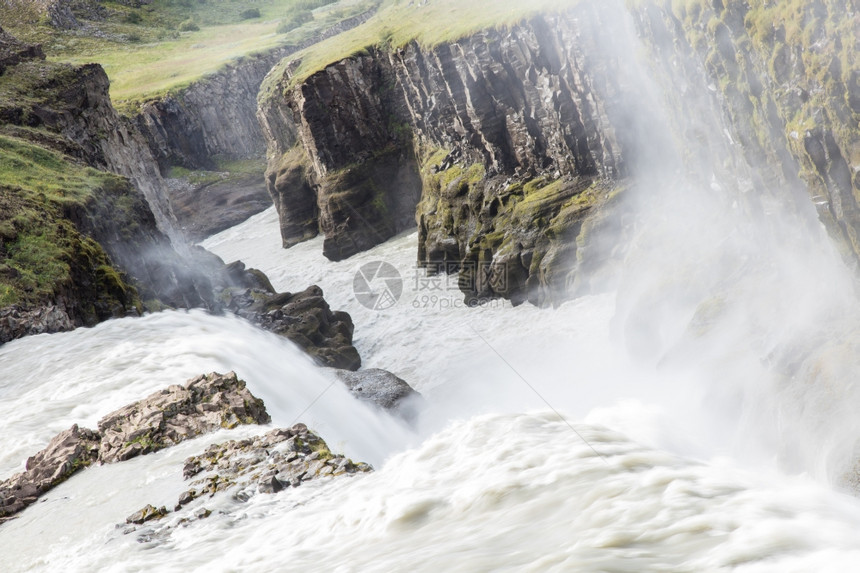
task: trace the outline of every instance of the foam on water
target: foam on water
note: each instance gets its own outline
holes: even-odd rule
[[[0,570],[135,571],[147,570],[208,571],[330,570],[335,571],[615,570],[622,571],[780,570],[840,570],[860,558],[859,503],[808,477],[779,474],[764,442],[753,449],[766,455],[739,458],[738,441],[756,443],[739,422],[759,403],[738,404],[731,379],[715,389],[631,364],[611,344],[608,326],[615,306],[613,295],[586,297],[551,311],[530,307],[416,308],[408,284],[399,304],[385,312],[364,309],[350,290],[355,269],[366,261],[384,260],[409,273],[417,237],[409,233],[344,263],[328,263],[320,256],[318,240],[286,251],[277,248],[277,221],[271,210],[206,242],[227,261],[237,258],[268,273],[279,289],[297,291],[312,281],[321,285],[333,307],[349,311],[356,319],[356,336],[365,364],[390,368],[424,391],[429,407],[414,431],[354,400],[338,385],[331,387],[316,367],[290,343],[232,316],[214,317],[200,311],[167,312],[58,335],[33,337],[2,346],[0,467],[6,476],[57,433],[75,423],[92,426],[106,412],[202,372],[235,370],[266,403],[277,425],[290,424],[310,403],[315,403],[301,418],[338,450],[376,465],[377,473],[353,478],[317,482],[243,502],[224,496],[206,503],[215,513],[147,543],[115,526],[146,503],[171,506],[182,489],[182,462],[211,443],[258,432],[258,427],[218,433],[137,460],[84,470],[0,530]]]
[[[163,543],[141,543],[107,525],[83,536],[70,536],[44,551],[32,552],[30,563],[56,571],[230,571],[536,571],[846,571],[860,559],[856,530],[860,523],[860,507],[806,479],[740,471],[730,465],[696,463],[638,445],[618,433],[596,425],[575,426],[603,457],[598,457],[553,411],[521,414],[487,415],[452,424],[416,448],[398,455],[376,473],[355,478],[312,483],[271,496],[258,496],[245,503],[222,499],[212,517],[179,528]],[[157,454],[148,459],[89,470],[80,482],[92,486],[121,482],[132,491],[176,485],[160,475],[192,448],[180,445],[184,451]],[[69,483],[50,495],[51,501],[68,494],[70,508],[86,491]],[[119,521],[123,513],[111,505],[105,516]],[[29,512],[54,513],[49,505]]]

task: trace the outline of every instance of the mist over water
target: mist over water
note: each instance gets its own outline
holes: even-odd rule
[[[330,380],[290,343],[232,316],[214,317],[200,311],[172,312],[115,321],[65,334],[33,337],[0,347],[1,477],[22,469],[23,460],[73,423],[92,427],[103,414],[203,372],[235,370],[265,402],[276,426],[291,425],[299,416],[336,450],[376,466],[376,473],[349,479],[315,482],[271,496],[213,501],[213,517],[178,528],[159,542],[142,543],[114,527],[146,503],[171,505],[182,488],[181,463],[210,443],[257,433],[254,428],[219,433],[125,463],[86,469],[0,529],[0,569],[89,571],[192,570],[471,571],[709,571],[843,571],[860,561],[860,502],[842,492],[860,434],[857,418],[858,310],[853,280],[817,221],[811,202],[777,201],[781,190],[754,190],[738,146],[713,114],[706,96],[678,87],[665,62],[646,63],[630,19],[618,1],[595,7],[612,26],[596,34],[603,56],[617,62],[632,95],[623,99],[624,113],[635,120],[628,199],[635,203],[636,216],[617,292],[582,297],[553,310],[496,301],[479,308],[465,308],[456,289],[429,290],[414,262],[418,235],[410,232],[338,264],[323,259],[321,238],[282,250],[273,208],[203,243],[227,262],[239,259],[266,272],[278,290],[295,292],[318,283],[332,307],[351,313],[364,366],[392,370],[424,394],[428,406],[414,429],[355,400]],[[395,307],[381,312],[361,306],[351,290],[356,271],[371,261],[388,261],[402,274],[405,290]],[[690,97],[674,108],[682,91]]]

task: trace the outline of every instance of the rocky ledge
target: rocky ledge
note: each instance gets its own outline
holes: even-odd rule
[[[55,436],[45,449],[28,459],[24,471],[0,483],[0,523],[5,522],[34,502],[44,493],[66,480],[73,474],[95,462],[108,463],[125,460],[155,451],[220,428],[233,428],[241,424],[264,424],[271,421],[262,400],[254,397],[235,373],[231,372],[224,375],[213,373],[191,379],[185,387],[175,385],[107,415],[98,422],[99,432],[75,426]]]
[[[299,293],[276,293],[263,273],[253,270],[245,271],[243,263],[237,262],[230,266],[238,272],[256,273],[256,284],[247,283],[247,288],[229,288],[221,290],[220,297],[226,309],[269,331],[287,338],[302,348],[320,365],[348,370],[357,370],[361,364],[361,358],[352,343],[354,327],[350,314],[340,311],[333,311],[325,300],[321,288],[314,285]]]
[[[264,424],[271,421],[262,400],[254,397],[233,371],[225,375],[212,373],[191,379],[186,386],[173,385],[164,390],[154,393],[145,399],[120,409],[104,417],[98,424],[101,441],[99,451],[99,460],[104,463],[120,461],[156,451],[202,434],[222,428],[232,429],[241,424]]]
[[[261,436],[240,440],[234,440],[210,446],[202,454],[188,458],[185,462],[183,476],[193,486],[179,496],[173,511],[182,515],[179,519],[143,535],[149,537],[165,533],[177,525],[183,525],[192,520],[208,517],[212,511],[202,506],[203,499],[211,499],[216,493],[230,491],[234,500],[245,501],[258,494],[274,494],[291,487],[295,488],[306,482],[323,478],[370,472],[373,468],[367,463],[356,463],[341,455],[334,455],[323,439],[308,430],[304,424],[297,424],[288,429],[275,429]],[[167,508],[148,505],[126,518],[126,524],[138,525],[160,519],[171,513]],[[125,533],[135,532],[137,528],[132,526]]]

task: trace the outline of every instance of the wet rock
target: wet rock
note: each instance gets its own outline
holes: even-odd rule
[[[75,329],[75,323],[64,308],[50,304],[34,308],[25,308],[15,305],[0,309],[0,344],[25,336],[48,333],[66,332]]]
[[[372,467],[366,464],[358,465],[340,455],[333,454],[321,438],[308,430],[304,424],[298,424],[289,429],[277,429],[252,439],[234,440],[210,446],[204,453],[186,460],[183,474],[186,479],[194,479],[190,484],[196,487],[182,494],[179,500],[187,500],[188,496],[195,498],[206,492],[210,495],[236,487],[252,495],[256,493],[276,493],[290,486],[295,487],[305,482],[329,475],[372,471]]]
[[[357,462],[331,452],[326,443],[303,424],[297,424],[288,429],[276,429],[258,437],[229,441],[209,446],[202,454],[186,459],[182,477],[190,481],[191,488],[181,494],[175,506],[175,511],[201,519],[209,516],[211,511],[194,503],[199,498],[211,498],[217,494],[229,494],[235,501],[244,502],[259,494],[275,494],[313,480],[374,471],[369,464]],[[168,523],[156,535],[163,535],[174,525]],[[175,524],[186,524],[191,518],[181,516]],[[149,505],[141,512],[154,512],[154,506]],[[143,523],[143,521],[126,521],[130,523]],[[141,517],[139,512],[132,517]]]
[[[258,288],[226,289],[221,292],[221,297],[227,309],[267,330],[288,338],[308,353],[320,365],[349,370],[360,368],[361,358],[352,343],[354,328],[350,314],[340,311],[332,311],[323,296],[322,288],[312,286],[299,293],[276,293]]]
[[[55,436],[46,448],[27,460],[26,470],[0,483],[0,524],[34,502],[39,496],[94,462],[108,463],[121,461],[152,452],[221,428],[233,428],[241,424],[263,424],[271,422],[262,400],[254,397],[234,372],[223,375],[213,373],[192,378],[185,387],[175,385],[105,416],[98,424],[99,432],[75,426]],[[194,497],[180,496],[177,508],[189,503]],[[208,488],[213,492],[225,486],[216,479]],[[307,434],[305,427],[296,427],[295,435]]]
[[[14,476],[0,483],[0,524],[29,505],[35,502],[40,495],[61,483],[78,471],[92,464],[98,458],[99,444],[99,435],[91,430],[75,426],[59,434],[51,440],[47,447],[27,460],[25,471]]]
[[[98,424],[102,439],[99,451],[99,460],[105,463],[126,460],[142,454],[150,453],[202,434],[222,428],[233,428],[241,424],[265,424],[271,420],[262,401],[254,397],[234,372],[223,375],[213,373],[191,379],[185,387],[175,385],[151,395],[145,399],[120,409],[102,418]]]
[[[403,380],[390,372],[380,369],[369,369],[352,372],[344,370],[335,370],[334,374],[350,391],[358,399],[372,403],[381,408],[398,414],[408,419],[414,418],[417,409],[423,400],[420,394],[416,391]]]
[[[163,518],[169,513],[165,507],[157,508],[151,505],[146,505],[145,507],[126,518],[126,524],[142,524],[146,522]]]

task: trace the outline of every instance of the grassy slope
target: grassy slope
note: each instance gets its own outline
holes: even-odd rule
[[[66,213],[93,200],[97,196],[105,195],[128,196],[128,182],[123,178],[72,163],[59,154],[14,137],[0,136],[0,247],[0,307],[18,303],[25,304],[45,302],[71,284],[73,266],[91,274],[108,290],[118,288],[124,291],[127,287],[112,268],[106,254],[92,239],[83,237],[66,217]]]
[[[363,25],[306,49],[292,59],[301,58],[302,62],[292,80],[297,83],[329,64],[358,53],[372,46],[385,45],[398,47],[414,40],[425,46],[431,46],[461,38],[482,29],[510,26],[535,13],[561,10],[576,3],[580,0],[473,0],[466,2],[462,0],[429,0],[423,5],[405,0],[386,0],[376,15]]]
[[[0,3],[0,21],[5,29],[24,42],[42,44],[49,59],[78,64],[96,62],[103,66],[110,77],[112,98],[119,108],[131,108],[137,103],[181,88],[239,58],[263,52],[274,47],[298,42],[310,35],[343,19],[367,10],[371,5],[370,1],[346,0],[315,9],[313,21],[287,33],[275,33],[279,23],[299,9],[313,8],[324,3],[319,0],[262,0],[246,2],[235,0],[155,0],[150,4],[134,9],[108,0],[103,3],[107,16],[104,20],[84,22],[89,28],[87,33],[59,31],[45,24],[39,13],[18,4]],[[241,13],[250,8],[258,9],[261,17],[243,18]],[[179,31],[185,21],[193,21],[199,31]]]

